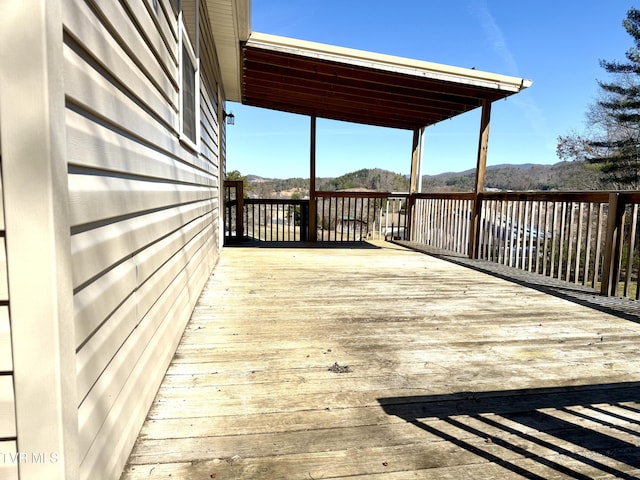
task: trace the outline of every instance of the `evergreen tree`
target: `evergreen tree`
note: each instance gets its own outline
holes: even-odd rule
[[[626,53],[626,61],[622,62],[601,60],[600,64],[611,77],[609,82],[598,81],[601,91],[601,98],[589,112],[588,119],[597,134],[589,139],[586,146],[586,160],[600,168],[603,174],[603,179],[619,188],[640,189],[640,10],[631,7],[623,23],[624,27],[633,40],[633,45]]]
[[[248,181],[248,177],[244,176],[238,170],[234,170],[226,173],[225,180],[234,181],[242,181],[243,185],[244,197],[247,198],[249,193],[253,189],[252,185]]]

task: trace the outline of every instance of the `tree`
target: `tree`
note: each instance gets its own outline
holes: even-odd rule
[[[289,215],[290,215],[289,221],[291,222],[293,220],[294,225],[299,227],[301,224],[302,215],[301,214],[301,209],[300,205],[295,205],[290,211]],[[291,196],[291,200],[302,200],[302,195],[298,192],[294,192]]]
[[[557,154],[562,159],[582,159],[598,168],[601,172],[604,183],[615,188],[626,189],[640,189],[640,10],[631,7],[623,23],[624,27],[633,40],[633,45],[626,53],[626,62],[600,60],[600,65],[611,77],[610,81],[599,81],[600,97],[589,109],[586,115],[588,130],[584,137],[574,133],[558,138]]]
[[[247,198],[249,193],[252,189],[252,187],[249,183],[247,177],[242,175],[237,169],[227,173],[225,179],[229,181],[242,181],[243,185],[244,197]]]

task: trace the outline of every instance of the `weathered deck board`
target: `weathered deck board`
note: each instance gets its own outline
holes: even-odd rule
[[[637,478],[640,471],[640,323],[624,319],[448,262],[381,242],[376,248],[227,248],[198,304],[122,476],[123,480],[176,478],[193,479],[387,479]],[[334,363],[351,368],[349,373],[334,373],[328,370]]]

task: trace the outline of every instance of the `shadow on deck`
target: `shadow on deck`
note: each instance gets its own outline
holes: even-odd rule
[[[567,301],[567,292],[582,288],[564,284],[552,292],[526,279],[512,280],[477,265],[469,269],[465,259],[425,255],[391,243],[333,245],[331,249],[297,244],[226,248],[197,305],[122,476],[123,480],[180,478],[189,479],[349,479],[354,480],[461,479],[640,478],[640,325],[637,317],[587,308],[585,302]]]
[[[640,322],[640,301],[635,301],[625,297],[610,297],[602,296],[597,290],[581,285],[538,274],[483,260],[472,260],[465,256],[450,253],[408,241],[395,241],[395,243],[418,252],[424,253],[486,274],[552,295],[594,309],[632,321]]]
[[[320,249],[362,249],[369,250],[371,249],[378,250],[384,247],[365,241],[344,241],[340,242],[320,241],[315,242],[263,241],[252,239],[244,239],[239,241],[237,240],[226,244],[225,248],[232,248],[236,247],[247,248],[289,248]]]
[[[381,406],[388,414],[396,416],[424,431],[430,437],[436,437],[500,467],[518,477],[540,480],[559,478],[590,479],[595,477],[583,473],[585,465],[614,478],[639,478],[628,473],[628,466],[640,467],[640,457],[637,446],[640,442],[640,432],[636,426],[640,411],[635,403],[640,397],[640,382],[571,387],[529,389],[474,393],[469,392],[446,395],[388,398],[379,399]],[[455,429],[463,434],[454,434]],[[505,472],[501,478],[510,474]],[[548,434],[543,437],[540,432]]]

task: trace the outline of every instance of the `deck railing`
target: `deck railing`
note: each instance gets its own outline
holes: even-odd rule
[[[244,238],[244,194],[243,181],[236,181],[226,180],[224,183],[224,189],[223,193],[224,197],[224,239],[226,243]]]
[[[404,239],[441,250],[488,261],[593,288],[604,294],[640,299],[640,231],[637,227],[640,201],[640,192],[489,192],[476,195],[472,193],[400,194],[369,192],[316,192],[317,240],[334,242],[373,239]],[[309,237],[309,200],[271,199],[242,199],[237,182],[225,182],[225,210],[225,236],[227,240],[240,237],[266,241],[306,241]]]
[[[225,181],[225,212],[224,227],[225,243],[246,239],[251,239],[268,242],[288,242],[307,241],[308,235],[309,204],[308,200],[283,199],[258,199],[244,198],[242,185],[241,181]]]
[[[366,239],[404,239],[407,228],[407,217],[406,213],[408,194],[400,194],[369,192],[316,192],[316,206],[318,233],[318,240],[325,241],[358,241]]]
[[[319,241],[344,242],[383,238],[388,239],[405,239],[408,228],[407,208],[409,195],[373,192],[316,192],[316,213],[317,237]],[[306,241],[310,238],[309,231],[309,200],[277,199],[261,199],[243,198],[241,193],[242,183],[235,181],[225,181],[225,240],[228,244],[235,239],[249,239],[261,241]]]
[[[413,210],[410,240],[436,248],[464,255],[468,255],[469,250],[470,228],[474,202],[474,195],[470,193],[452,193],[450,194],[419,194],[415,196]]]
[[[244,227],[245,235],[252,239],[263,241],[293,242],[300,241],[308,241],[308,232],[309,204],[308,200],[283,199],[244,199]]]
[[[525,192],[470,194],[419,194],[415,196],[410,240],[436,248],[465,255],[474,250],[476,258],[594,288],[604,294],[640,299],[640,232],[637,227],[640,193],[632,192]],[[476,197],[479,204],[478,225],[474,232],[472,225]]]
[[[482,215],[480,237],[479,258],[528,271],[595,288],[601,286],[603,261],[606,250],[606,219],[608,212],[609,195],[605,193],[508,193],[504,194],[486,194],[482,196]]]

